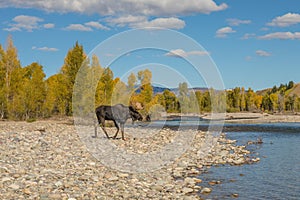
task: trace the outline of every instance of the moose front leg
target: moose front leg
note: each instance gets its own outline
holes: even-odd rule
[[[94,138],[97,138],[97,128],[99,124],[98,120],[94,119],[94,135],[95,133]],[[93,136],[92,135],[92,137],[93,137]]]
[[[101,123],[102,127],[101,127],[105,134],[108,139],[110,138],[108,135],[106,130],[105,129],[105,119],[101,120]]]
[[[122,140],[125,140],[124,133],[124,123],[121,123],[120,126],[121,126]]]

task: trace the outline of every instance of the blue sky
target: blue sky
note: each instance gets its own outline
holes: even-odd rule
[[[49,0],[34,1],[28,0],[19,1],[13,0],[0,1],[0,43],[5,47],[7,35],[12,35],[23,67],[37,61],[42,65],[47,76],[57,73],[63,64],[67,52],[77,41],[83,45],[86,53],[91,52],[98,44],[114,35],[133,28],[156,27],[172,29],[189,36],[205,48],[200,52],[193,51],[179,46],[172,51],[184,57],[197,56],[201,57],[203,52],[210,56],[220,71],[226,88],[231,88],[237,86],[251,87],[256,90],[291,81],[300,82],[300,1],[292,0],[246,0],[242,1],[232,0],[192,0],[188,1],[176,0],[125,0],[113,1],[97,0],[93,1]],[[188,71],[187,63],[181,60],[171,52],[147,51],[135,52],[114,63],[115,75],[124,76],[118,73],[117,67],[151,67],[151,63],[156,63],[157,75],[163,66],[165,58],[171,59],[166,63],[172,67]],[[204,86],[203,81],[191,80],[193,86]],[[111,55],[107,52],[99,56],[100,62]],[[173,81],[178,79],[171,76],[164,77]],[[194,72],[190,72],[189,79]]]

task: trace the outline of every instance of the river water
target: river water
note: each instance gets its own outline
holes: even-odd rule
[[[198,194],[205,199],[251,199],[255,200],[266,199],[291,199],[300,200],[300,123],[271,123],[269,124],[225,124],[223,129],[229,139],[237,140],[237,144],[244,145],[249,141],[255,141],[259,138],[262,138],[264,144],[259,144],[248,145],[247,149],[253,152],[253,156],[260,157],[260,162],[253,164],[247,164],[239,166],[224,165],[211,168],[207,170],[205,174],[201,174],[199,178],[203,180],[202,186],[212,187],[213,191],[208,195]],[[207,183],[212,180],[221,181],[221,184],[211,186]],[[200,123],[199,129],[205,129],[206,123]],[[172,126],[176,125],[176,122],[172,121],[165,124]],[[190,123],[186,122],[186,125],[192,125],[196,123],[192,120]],[[237,194],[237,198],[232,195]]]
[[[212,167],[204,177],[208,180],[219,180],[223,183],[221,184],[213,186],[213,192],[205,198],[216,199],[231,199],[233,194],[238,194],[238,199],[300,199],[300,131],[298,131],[300,124],[284,123],[282,124],[265,124],[256,125],[257,128],[261,127],[263,131],[258,131],[254,132],[248,131],[244,131],[226,132],[227,138],[237,140],[239,144],[246,144],[249,140],[254,141],[261,137],[264,143],[260,145],[249,145],[247,148],[252,151],[254,155],[261,158],[260,162],[250,165],[234,166],[226,165],[218,167]],[[278,127],[278,131],[274,131],[276,127]],[[281,131],[279,131],[285,128],[287,131]],[[267,127],[271,127],[269,132]]]

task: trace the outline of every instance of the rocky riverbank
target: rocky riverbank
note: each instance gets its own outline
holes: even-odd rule
[[[215,142],[213,147],[205,145],[208,133],[197,131],[189,149],[172,163],[150,172],[138,173],[121,172],[105,166],[88,152],[86,147],[79,137],[71,120],[63,120],[49,120],[30,123],[22,122],[0,122],[0,199],[67,199],[71,200],[78,199],[205,199],[206,195],[212,191],[215,184],[221,184],[219,180],[211,180],[208,188],[203,184],[201,178],[204,169],[213,165],[229,164],[234,165],[257,162],[260,158],[250,158],[250,152],[243,146],[237,146],[236,141],[228,140],[224,133],[211,139]],[[163,129],[150,137],[136,137],[136,132],[145,131],[149,133],[150,129],[125,127],[127,141],[109,140],[117,146],[133,152],[143,153],[155,150],[172,141],[173,136],[177,134],[175,130]],[[113,127],[108,131],[115,131]],[[193,130],[183,130],[188,132]]]
[[[300,115],[299,113],[287,114],[273,113],[275,114],[263,113],[262,113],[240,112],[236,112],[238,113],[215,113],[213,114],[209,113],[199,114],[201,115],[195,114],[168,114],[167,117],[171,119],[174,118],[179,118],[183,117],[183,120],[185,117],[190,118],[198,118],[202,120],[224,120],[225,122],[232,123],[249,123],[253,124],[262,123],[277,123],[296,122],[300,122]]]

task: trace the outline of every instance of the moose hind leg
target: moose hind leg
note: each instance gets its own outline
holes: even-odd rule
[[[113,139],[116,139],[117,136],[119,131],[119,125],[118,124],[114,119],[113,123],[114,121],[115,126],[117,129],[117,130],[114,136],[113,135]]]

